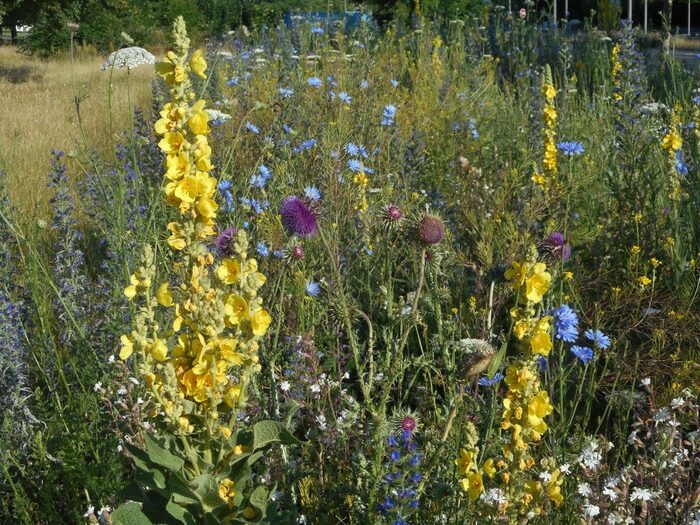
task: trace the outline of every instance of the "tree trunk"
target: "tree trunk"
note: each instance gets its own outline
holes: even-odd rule
[[[14,21],[10,21],[11,25],[10,26],[11,42],[13,45],[17,43],[17,33],[16,22]]]

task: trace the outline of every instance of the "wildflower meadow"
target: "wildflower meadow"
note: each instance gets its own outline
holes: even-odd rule
[[[100,67],[108,101],[96,116],[109,131],[95,148],[83,127],[77,95],[74,148],[30,153],[35,163],[50,168],[29,192],[11,164],[1,164],[0,190],[0,522],[10,524],[309,524],[330,525],[605,524],[700,525],[700,64],[682,62],[626,20],[605,31],[590,17],[578,26],[555,24],[528,3],[519,11],[479,2],[460,19],[423,15],[417,2],[409,21],[380,22],[366,9],[331,16],[294,14],[278,22],[201,37],[177,15],[160,48],[144,49],[127,34]],[[25,115],[39,135],[43,116]]]

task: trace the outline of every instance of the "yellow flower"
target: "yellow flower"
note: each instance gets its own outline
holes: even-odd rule
[[[548,291],[551,280],[551,275],[546,270],[546,265],[543,263],[537,263],[533,266],[532,275],[526,280],[526,296],[529,301],[535,303],[539,303],[542,299],[543,295]]]
[[[514,367],[507,368],[505,381],[510,389],[516,392],[526,389],[535,377],[532,371],[528,367],[524,366],[520,368]]]
[[[158,302],[161,306],[168,307],[173,306],[173,300],[172,295],[168,288],[170,284],[166,282],[160,285],[156,293],[156,298]]]
[[[524,282],[528,270],[526,264],[521,265],[520,263],[514,261],[511,268],[505,271],[505,278],[511,282],[511,286],[515,289],[519,288]]]
[[[678,133],[674,130],[671,130],[663,137],[662,142],[662,148],[670,152],[675,152],[679,150],[682,146],[682,140]]]
[[[250,322],[252,331],[254,335],[259,336],[263,336],[267,331],[272,321],[272,318],[268,312],[264,309],[260,309],[255,313],[251,316]]]
[[[185,142],[184,136],[179,132],[169,132],[165,133],[164,137],[160,140],[159,145],[160,149],[169,155],[173,155],[179,153],[183,146]]]
[[[169,51],[166,55],[164,61],[157,64],[156,67],[156,72],[164,78],[165,82],[169,85],[183,82],[186,78],[186,73],[183,67],[179,63],[178,58],[173,51]]]
[[[533,353],[539,355],[548,356],[552,347],[552,342],[550,337],[548,333],[544,331],[537,331],[534,336],[530,339],[530,343],[531,349]]]
[[[654,257],[652,259],[651,257],[650,264],[655,268],[656,268],[663,263]]]
[[[472,469],[476,469],[476,451],[474,450],[461,449],[459,452],[459,457],[455,460],[455,464],[457,467],[458,475],[463,476]]]
[[[234,490],[235,482],[227,478],[220,481],[218,492],[221,499],[225,501],[229,506],[233,506],[233,499],[236,493]]]
[[[482,468],[482,470],[489,478],[493,478],[496,472],[496,468],[494,466],[494,460],[490,457],[484,464]]]
[[[637,278],[637,280],[641,287],[644,287],[648,285],[653,281],[646,276],[641,276]]]
[[[468,493],[468,495],[471,501],[475,501],[480,495],[483,492],[484,488],[483,480],[481,474],[477,472],[472,472],[468,474],[466,478],[461,480],[462,490]]]
[[[573,279],[573,273],[569,271],[565,271],[567,272],[564,272],[564,276],[565,280],[570,281],[574,280]]]
[[[206,74],[204,73],[207,68],[206,62],[204,58],[202,49],[198,49],[192,54],[190,62],[190,67],[193,73],[203,79],[206,79]]]
[[[200,99],[193,107],[193,113],[188,122],[190,130],[196,135],[205,135],[208,130],[208,122],[209,118],[207,114],[203,109],[204,105],[204,101]]]
[[[239,324],[248,317],[248,304],[244,298],[234,294],[229,294],[225,300],[224,309],[226,323],[231,326]]]
[[[547,496],[554,502],[557,507],[561,505],[564,499],[561,493],[561,486],[563,482],[563,477],[560,470],[556,468],[552,473],[549,481],[547,482],[546,489]]]
[[[133,343],[127,335],[122,335],[120,339],[121,343],[121,348],[119,354],[119,358],[122,360],[126,360],[132,355],[133,351]]]
[[[151,347],[151,354],[157,361],[164,362],[167,358],[168,348],[166,342],[162,339],[156,339],[153,343]]]
[[[240,263],[235,259],[228,258],[223,260],[222,264],[217,270],[217,276],[226,284],[234,284],[238,279],[240,275]]]
[[[637,245],[633,245],[630,250],[632,255],[636,255],[640,253],[641,252],[641,248]]]

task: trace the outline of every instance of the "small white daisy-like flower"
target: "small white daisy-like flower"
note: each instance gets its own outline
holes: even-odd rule
[[[571,468],[570,464],[566,463],[561,465],[560,466],[560,472],[564,474],[569,475],[571,472],[570,468]]]
[[[318,426],[321,431],[325,431],[327,430],[326,419],[324,415],[320,415],[316,417],[316,419]]]
[[[113,364],[115,361],[115,357],[114,355],[110,355],[108,359],[108,363]]]
[[[600,509],[598,506],[591,504],[584,504],[582,508],[583,512],[586,517],[594,517],[600,514]]]
[[[93,388],[94,392],[100,392],[102,389],[102,383],[98,381],[94,386]]]
[[[577,488],[577,492],[581,495],[585,497],[589,497],[592,492],[590,485],[586,482],[580,482]]]
[[[630,495],[630,501],[634,502],[635,501],[650,501],[656,496],[655,492],[648,489],[637,487],[632,492]]]
[[[321,389],[320,385],[318,384],[315,384],[311,385],[310,389],[312,393],[316,393],[316,394],[320,393]]]
[[[648,377],[644,378],[640,381],[640,386],[644,387],[649,386],[650,386],[651,382],[651,379]]]
[[[670,403],[670,407],[674,409],[677,409],[682,407],[685,403],[685,399],[681,397],[678,397],[673,399]]]
[[[550,481],[552,476],[551,473],[547,472],[548,471],[544,471],[539,474],[539,477],[542,481],[546,483]]]
[[[291,386],[289,382],[289,381],[284,380],[281,384],[280,382],[280,390],[284,391],[282,392],[287,392],[290,390]]]
[[[123,386],[122,386],[117,390],[117,394],[121,396],[126,394],[127,393],[127,389]]]
[[[602,493],[608,497],[611,501],[615,501],[617,500],[619,496],[615,490],[611,487],[607,486],[603,489]]]

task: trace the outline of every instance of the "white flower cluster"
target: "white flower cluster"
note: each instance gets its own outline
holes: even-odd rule
[[[110,54],[106,61],[102,64],[100,69],[103,71],[110,69],[118,69],[125,68],[132,69],[141,65],[150,64],[155,64],[156,61],[154,56],[144,48],[133,46],[120,49]]]

